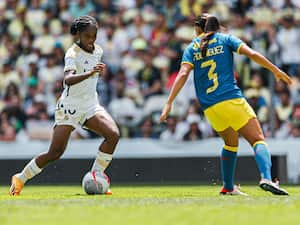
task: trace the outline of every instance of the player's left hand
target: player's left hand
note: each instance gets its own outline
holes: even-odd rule
[[[276,79],[276,81],[282,80],[283,81],[289,85],[293,84],[292,83],[292,80],[291,79],[286,73],[281,70],[279,70],[275,72],[274,71],[274,75]]]
[[[95,65],[93,69],[95,70],[93,71],[96,71],[100,73],[100,75],[104,73],[106,69],[106,64],[102,63],[99,63]]]
[[[168,115],[169,114],[171,110],[171,106],[173,106],[169,103],[166,103],[161,114],[160,118],[160,122],[166,122]]]

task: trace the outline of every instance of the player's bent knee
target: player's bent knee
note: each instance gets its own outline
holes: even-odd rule
[[[104,137],[106,140],[107,141],[112,143],[116,143],[118,142],[120,137],[120,133],[118,127],[112,127],[106,134]]]
[[[252,137],[249,141],[252,146],[256,143],[261,142],[265,142],[265,139],[263,134],[259,135],[258,135],[254,137]]]
[[[120,132],[118,128],[117,127],[113,129],[112,129],[111,133],[110,138],[117,142],[119,140],[120,136]]]

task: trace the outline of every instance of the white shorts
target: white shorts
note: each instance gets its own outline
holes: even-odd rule
[[[55,114],[55,122],[54,126],[59,125],[69,125],[74,127],[75,128],[79,125],[83,126],[86,121],[92,117],[97,113],[105,112],[106,114],[106,110],[100,105],[96,102],[94,104],[87,106],[82,102],[73,103],[71,104],[70,102],[64,101],[59,100],[56,107]]]

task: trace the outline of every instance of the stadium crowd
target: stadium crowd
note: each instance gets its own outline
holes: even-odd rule
[[[224,0],[164,0],[72,0],[0,0],[0,141],[27,141],[31,139],[48,140],[51,136],[56,101],[62,90],[64,59],[64,53],[74,41],[69,31],[71,21],[79,16],[88,14],[94,16],[99,22],[100,27],[96,42],[104,49],[103,62],[107,63],[108,71],[99,78],[97,86],[100,102],[113,116],[119,125],[122,138],[136,138],[141,137],[168,140],[197,140],[216,136],[204,117],[199,104],[196,100],[192,74],[176,100],[172,113],[166,124],[159,124],[159,115],[178,71],[183,50],[194,36],[193,23],[195,16],[207,12],[215,15],[221,20],[224,32],[232,33],[269,58],[292,77],[293,83],[289,88],[281,82],[274,83],[274,92],[269,88],[273,83],[270,74],[240,55],[235,55],[235,74],[239,85],[243,90],[245,96],[256,112],[267,137],[273,135],[278,138],[291,138],[300,137],[300,7],[299,1],[285,0],[238,0],[234,1]],[[73,139],[94,138],[93,133],[79,127],[73,133]]]

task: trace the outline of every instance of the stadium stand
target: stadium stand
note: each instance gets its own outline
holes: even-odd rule
[[[10,142],[36,140],[48,140],[51,135],[51,128],[56,100],[60,95],[62,88],[64,51],[74,42],[69,32],[69,26],[72,20],[80,15],[89,14],[97,18],[100,26],[97,42],[104,50],[103,60],[108,66],[108,72],[98,81],[99,100],[113,115],[120,126],[122,138],[134,138],[143,137],[145,132],[152,126],[149,138],[159,138],[168,129],[167,125],[159,124],[157,118],[161,103],[165,98],[176,76],[184,47],[193,37],[193,18],[200,13],[207,12],[218,15],[224,27],[224,31],[237,35],[255,49],[266,55],[292,76],[294,83],[289,88],[280,82],[275,84],[274,91],[270,89],[272,82],[268,73],[242,56],[236,56],[236,77],[250,103],[257,113],[267,137],[273,136],[277,138],[299,138],[300,134],[300,13],[298,1],[280,0],[275,1],[257,0],[250,1],[202,0],[168,0],[164,1],[152,0],[116,0],[112,1],[102,0],[55,1],[47,0],[2,0],[0,4],[0,141]],[[172,113],[175,124],[176,139],[182,139],[196,127],[190,125],[191,115],[197,114],[199,118],[193,122],[202,134],[198,137],[204,139],[216,136],[207,123],[201,111],[201,107],[196,101],[191,79],[186,85],[185,89],[177,99]],[[73,134],[73,139],[86,139],[96,137],[90,132],[79,127]],[[120,112],[120,105],[128,110]]]

